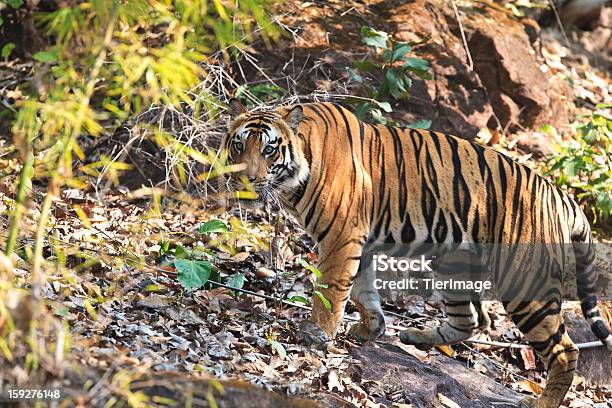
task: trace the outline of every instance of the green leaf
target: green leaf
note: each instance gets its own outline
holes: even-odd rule
[[[378,106],[386,112],[388,113],[392,112],[392,108],[389,102],[383,102],[375,101]]]
[[[373,119],[376,123],[385,124],[387,123],[387,119],[383,116],[382,112],[378,109],[373,109],[372,108],[371,113]]]
[[[429,63],[427,60],[420,58],[411,57],[404,60],[405,61],[402,67],[413,71],[427,71],[429,68]]]
[[[314,275],[315,275],[317,281],[320,281],[322,278],[322,274],[320,270],[315,267],[311,265],[305,260],[301,258],[299,259],[298,260],[298,264],[299,264],[309,271]]]
[[[14,9],[20,8],[22,4],[23,6],[23,0],[7,0],[7,4]]]
[[[227,278],[226,284],[229,286],[239,289],[241,289],[244,285],[244,280],[245,282],[244,275],[241,273],[235,273]]]
[[[308,299],[302,296],[296,295],[293,296],[287,299],[288,301],[296,303],[301,303],[307,305],[311,304],[310,303]]]
[[[327,310],[330,311],[332,309],[330,301],[319,291],[314,291],[313,293],[319,298],[324,305]]]
[[[54,311],[55,315],[62,317],[65,317],[69,315],[69,310],[67,307],[61,306],[56,306]]]
[[[180,245],[177,245],[177,246],[174,251],[174,254],[175,258],[181,258],[181,259],[185,258],[189,258],[191,254],[192,253]]]
[[[401,78],[404,84],[404,88],[406,89],[406,92],[404,96],[406,96],[408,92],[408,90],[412,85],[412,80],[409,76],[404,74]]]
[[[357,117],[363,120],[365,119],[368,113],[371,109],[372,108],[372,104],[368,101],[364,101],[355,105],[354,112]]]
[[[394,69],[388,69],[385,73],[385,75],[389,89],[389,91],[395,99],[399,99],[405,94],[407,90],[404,83],[403,79],[399,75]]]
[[[370,61],[353,61],[352,63],[353,67],[364,73],[368,73],[375,70],[380,69],[380,67],[376,64]]]
[[[552,126],[548,124],[546,124],[537,129],[539,130],[538,131],[554,136],[558,135],[556,129]]]
[[[396,43],[393,48],[393,51],[391,57],[391,62],[397,61],[399,59],[404,56],[412,50],[412,48],[408,43],[400,42],[401,43]]]
[[[607,109],[611,109],[612,107],[612,103],[599,103],[596,105],[596,109],[602,110]]]
[[[406,126],[409,128],[412,129],[429,129],[433,121],[424,119],[420,119]]]
[[[364,79],[356,70],[349,67],[347,67],[347,71],[349,75],[349,78],[350,80],[358,83],[361,84],[364,82]]]
[[[385,32],[376,30],[366,26],[361,27],[361,35],[363,43],[370,46],[386,49],[387,47],[388,34]]]
[[[223,221],[216,219],[210,220],[200,225],[198,230],[199,234],[215,233],[224,232],[228,232],[228,227]]]
[[[161,256],[165,254],[169,251],[170,246],[170,242],[168,241],[163,241],[160,246],[159,255]]]
[[[197,289],[203,287],[210,277],[212,265],[207,261],[200,261],[185,259],[178,259],[174,261],[174,265],[178,272],[178,280],[185,289]]]
[[[287,353],[283,345],[277,341],[269,337],[268,336],[268,341],[271,346],[279,355],[282,359],[286,358]]]
[[[0,52],[0,57],[7,59],[10,55],[15,47],[15,44],[13,43],[6,43],[2,48]]]
[[[42,51],[35,53],[32,57],[36,60],[40,62],[49,63],[56,63],[59,57],[59,48],[57,47],[53,47],[46,51]]]

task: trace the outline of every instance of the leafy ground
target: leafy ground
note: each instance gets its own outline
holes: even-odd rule
[[[299,296],[309,297],[310,284],[307,271],[296,263],[298,259],[317,261],[311,242],[293,222],[275,214],[271,224],[259,214],[244,215],[228,213],[212,216],[230,226],[231,235],[224,232],[199,234],[198,227],[211,219],[211,210],[194,210],[192,205],[172,199],[152,200],[130,193],[106,196],[103,202],[83,196],[76,191],[68,191],[55,203],[54,234],[50,237],[49,258],[65,257],[66,267],[49,274],[43,292],[47,314],[60,318],[70,329],[70,353],[52,362],[40,362],[43,368],[54,367],[58,376],[51,384],[68,386],[75,397],[95,406],[117,394],[125,397],[136,392],[139,380],[160,373],[183,373],[205,378],[211,374],[220,379],[237,378],[283,394],[322,398],[319,394],[333,393],[356,405],[371,406],[382,398],[399,403],[409,403],[388,390],[389,395],[369,392],[372,386],[364,377],[357,382],[347,369],[356,362],[348,353],[357,343],[345,334],[349,322],[345,322],[336,342],[321,352],[298,345],[295,335],[297,323],[307,316],[307,311],[255,295],[273,296],[278,299]],[[474,344],[423,350],[401,345],[402,350],[425,362],[436,355],[450,356],[520,392],[536,393],[542,383],[543,368],[528,349],[520,351]],[[178,281],[176,268],[167,265],[175,256],[210,261],[224,283],[238,272],[244,276],[244,288],[256,294],[233,294],[229,289],[213,287],[189,291]],[[431,323],[442,316],[436,305],[386,304],[388,324],[406,327]],[[579,379],[569,397],[569,406],[578,407],[608,400],[612,395],[607,388],[587,387]],[[521,336],[504,315],[500,305],[492,305],[493,328],[484,339],[517,342]],[[2,372],[3,382],[27,383],[29,375],[20,368]],[[29,273],[17,268],[16,276],[25,286]],[[398,344],[391,329],[384,341]],[[268,236],[273,245],[268,248],[259,246]],[[349,309],[348,317],[357,317],[355,309]],[[82,213],[79,218],[74,209],[76,204]]]

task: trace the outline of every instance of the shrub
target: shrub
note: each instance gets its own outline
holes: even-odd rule
[[[420,58],[407,56],[418,43],[412,42],[401,42],[393,40],[387,33],[367,27],[362,27],[361,32],[362,42],[371,49],[366,59],[354,62],[348,70],[350,80],[360,86],[362,92],[368,99],[353,99],[349,100],[354,106],[356,115],[362,119],[370,118],[379,123],[385,123],[389,121],[382,112],[389,113],[393,111],[389,99],[402,100],[409,97],[409,90],[412,85],[412,74],[424,79],[431,79],[428,60]],[[431,121],[419,121],[410,126],[414,127],[427,128],[431,125]]]
[[[580,121],[574,124],[576,135],[575,139],[559,144],[552,145],[556,154],[548,159],[546,174],[552,176],[557,185],[567,187],[575,190],[577,199],[591,207],[588,212],[592,212],[595,222],[608,220],[612,215],[612,117],[605,110],[611,108],[612,105],[597,105],[598,109],[588,116],[582,118],[587,121]]]

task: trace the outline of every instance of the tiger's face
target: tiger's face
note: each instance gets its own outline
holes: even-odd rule
[[[303,118],[302,106],[295,106],[284,114],[276,112],[249,112],[237,99],[232,99],[229,104],[231,120],[228,133],[224,136],[221,146],[227,153],[228,165],[242,165],[242,170],[229,176],[227,186],[231,192],[252,192],[250,196],[242,193],[238,195],[240,204],[248,208],[261,208],[268,198],[281,203],[285,196],[293,191],[309,177],[309,167],[303,152],[303,139],[297,134],[298,127]]]

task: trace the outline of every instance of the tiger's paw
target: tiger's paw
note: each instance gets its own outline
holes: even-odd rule
[[[372,341],[376,340],[381,337],[385,330],[379,331],[381,330],[374,331],[370,330],[368,326],[363,323],[356,323],[351,326],[348,332],[348,334],[352,336],[358,340],[362,342],[368,341]]]
[[[298,339],[299,343],[308,347],[311,347],[319,349],[323,347],[323,346],[329,339],[325,332],[315,323],[309,320],[304,320],[298,325],[298,329],[296,334]]]
[[[531,397],[527,397],[523,399],[517,404],[518,408],[538,408],[538,400],[535,398]]]
[[[385,331],[385,323],[384,316],[381,314],[376,315],[372,313],[367,320],[367,324],[363,321],[359,323],[353,324],[350,328],[348,334],[354,337],[358,340],[362,342],[367,341],[374,341],[378,339],[384,335]]]
[[[400,332],[399,336],[401,342],[405,344],[416,345],[433,345],[432,337],[427,334],[430,332],[414,328],[409,328]]]

